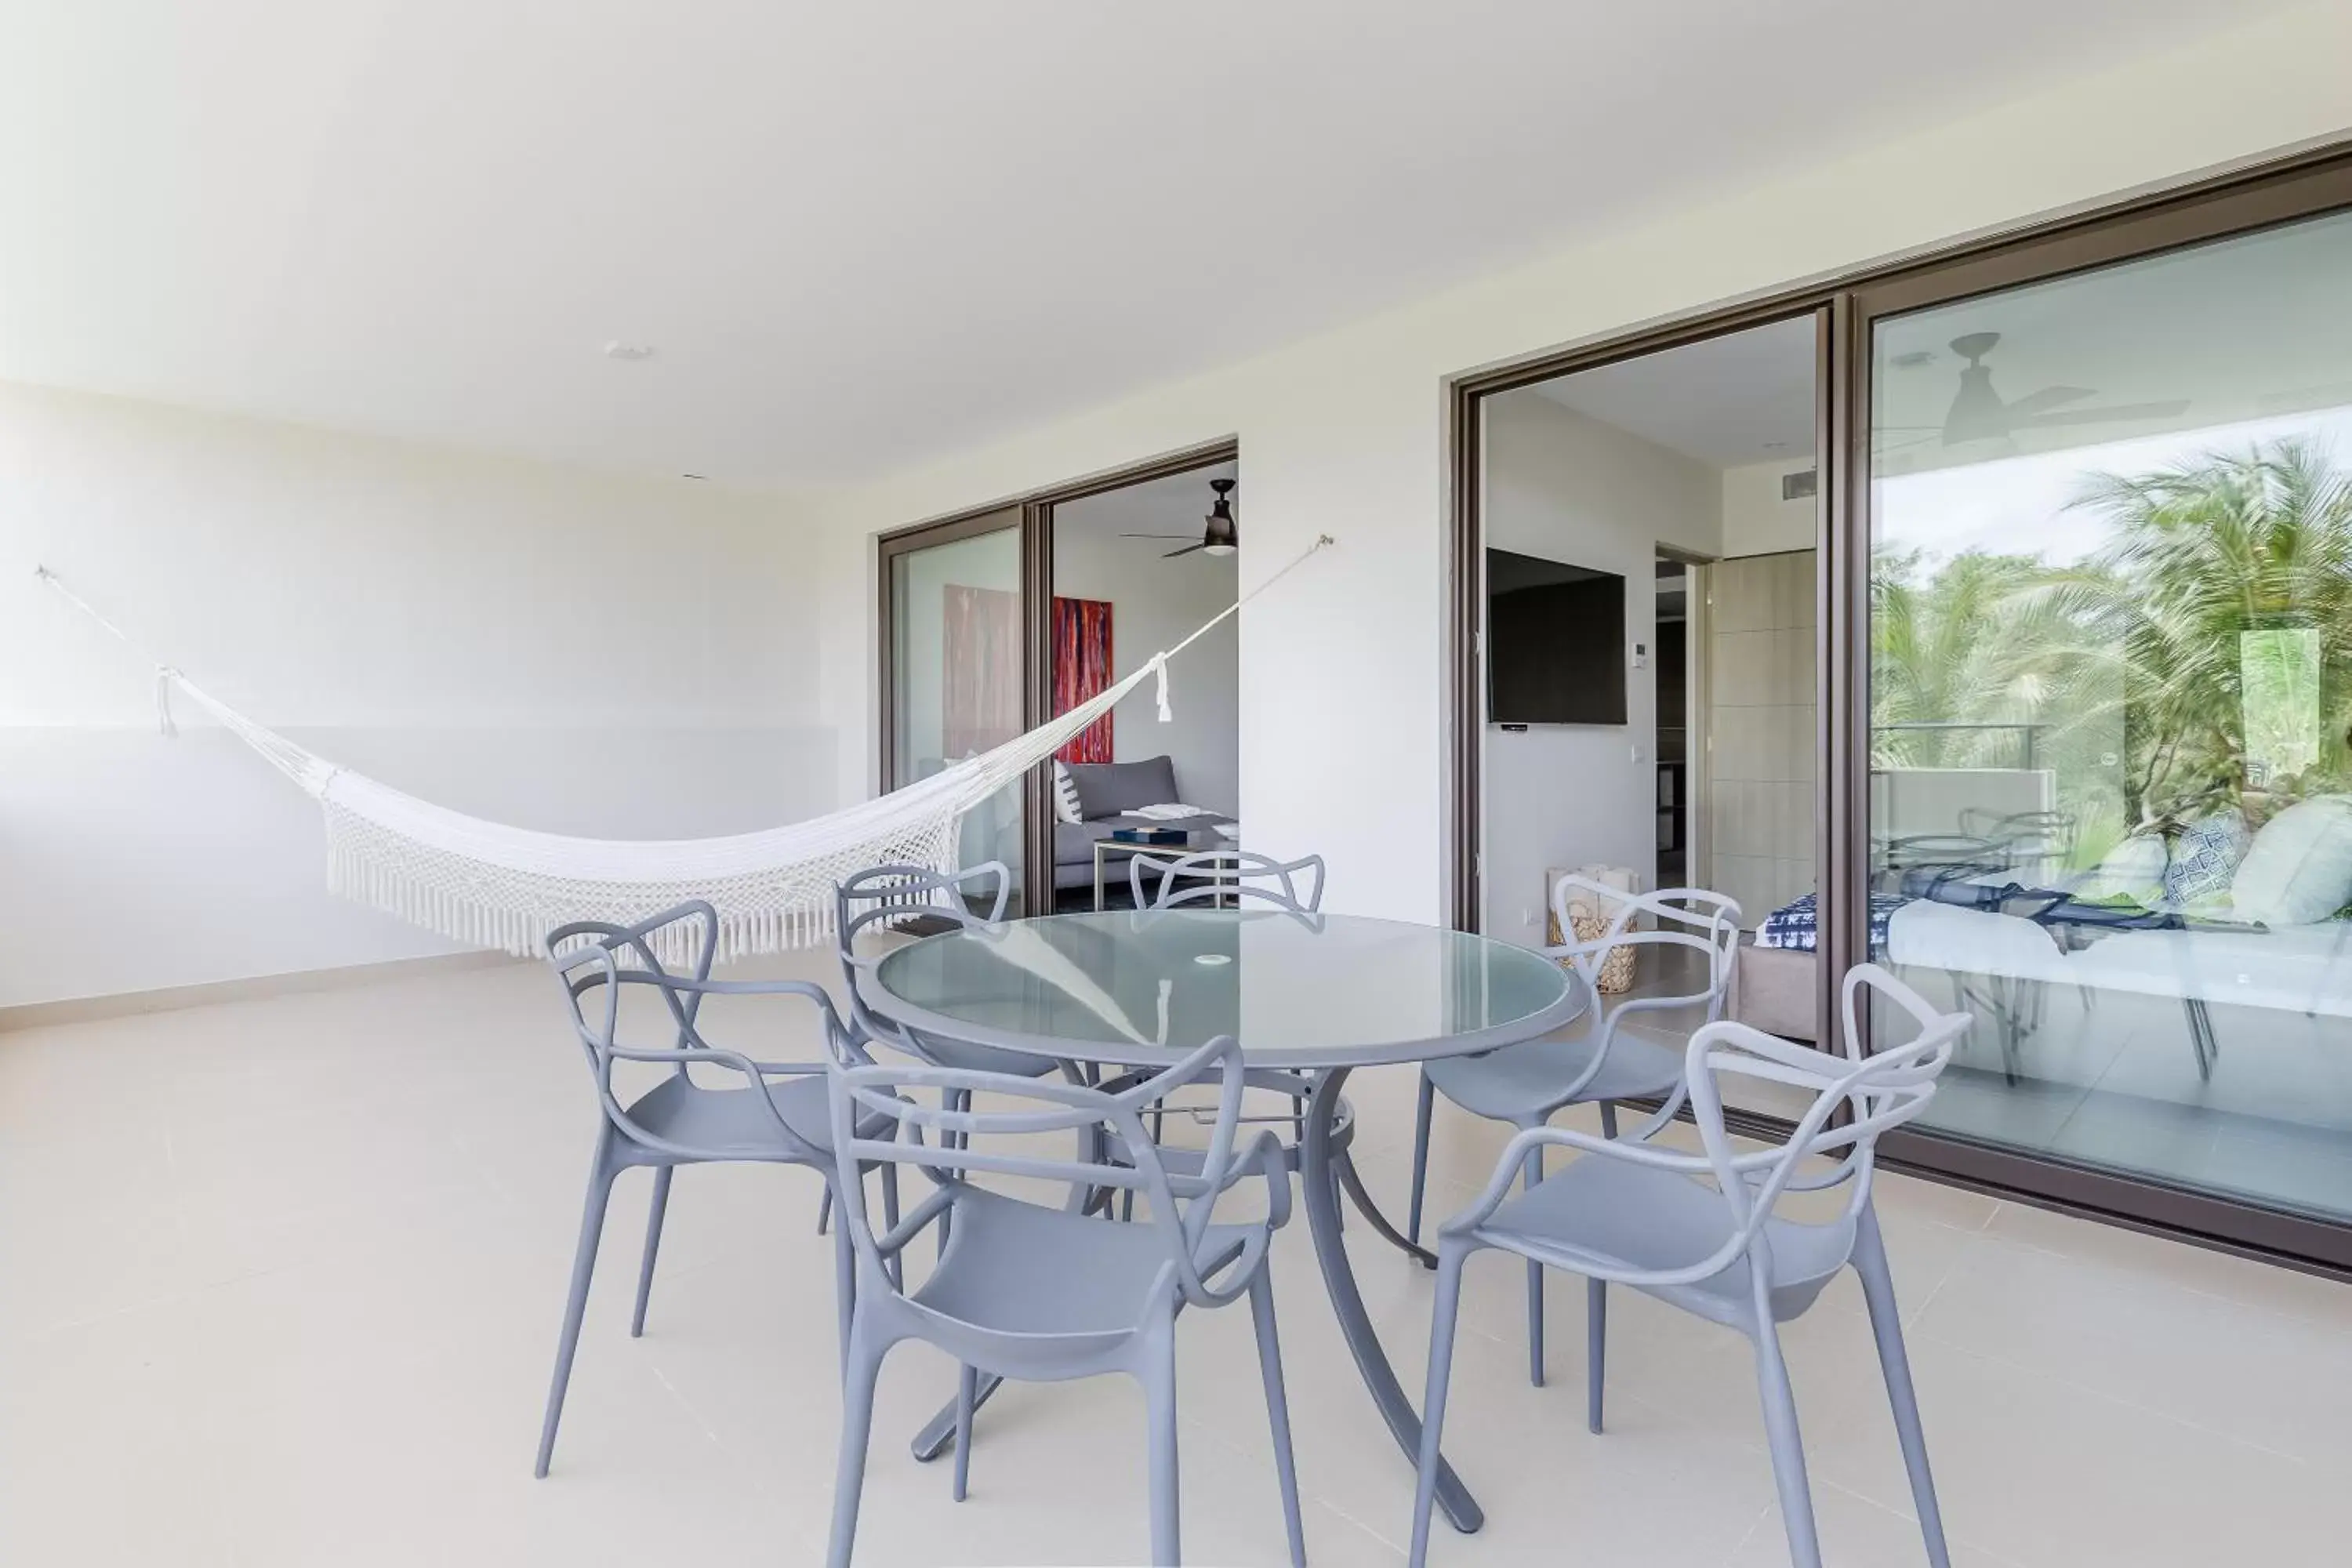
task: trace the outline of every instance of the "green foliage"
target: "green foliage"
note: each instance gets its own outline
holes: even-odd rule
[[[2344,787],[2352,711],[2352,483],[2308,443],[2290,439],[2240,454],[2214,453],[2150,475],[2092,477],[2075,504],[2106,521],[2109,542],[2085,563],[2054,568],[2028,557],[1967,552],[1931,571],[1916,552],[1878,551],[1872,578],[1874,765],[1907,767],[2018,766],[2022,747],[2017,730],[1904,728],[1916,725],[2034,724],[2038,764],[2057,769],[2062,799],[2084,822],[2086,841],[2145,825],[2179,823],[2258,789],[2274,796]]]

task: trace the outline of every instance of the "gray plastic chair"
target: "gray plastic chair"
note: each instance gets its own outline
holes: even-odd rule
[[[600,1112],[579,1239],[534,1473],[543,1479],[549,1468],[613,1183],[626,1169],[650,1165],[656,1173],[629,1332],[642,1335],[674,1170],[683,1163],[748,1162],[804,1165],[818,1173],[830,1194],[838,1171],[823,1076],[844,1038],[840,1021],[824,988],[798,980],[716,981],[709,978],[717,946],[718,918],[712,906],[698,900],[626,927],[601,922],[576,922],[558,928],[547,937],[548,952],[593,1077]],[[764,1062],[709,1044],[698,1022],[702,1001],[712,995],[796,995],[816,1007],[826,1057],[804,1062]],[[672,1029],[671,1044],[659,1049],[620,1043],[622,994],[630,985],[646,985],[662,996]],[[615,1061],[669,1064],[673,1070],[661,1082],[624,1106],[612,1083]],[[671,973],[656,955],[666,929],[690,921],[695,959],[691,975]],[[839,1325],[845,1354],[854,1274],[846,1240],[835,1245]],[[695,1082],[688,1068],[697,1065],[740,1074],[740,1086],[718,1089]],[[897,1212],[896,1168],[881,1170],[885,1214]]]
[[[1422,1071],[1417,1105],[1407,1237],[1419,1241],[1434,1094],[1440,1093],[1472,1114],[1526,1129],[1540,1126],[1560,1108],[1597,1102],[1605,1136],[1617,1137],[1616,1101],[1657,1099],[1661,1107],[1632,1137],[1641,1142],[1675,1118],[1685,1100],[1684,1056],[1673,1046],[1619,1032],[1627,1018],[1650,1012],[1703,1010],[1706,1024],[1719,1018],[1732,979],[1738,946],[1740,910],[1735,900],[1705,889],[1674,889],[1636,895],[1576,876],[1565,876],[1554,889],[1555,914],[1561,931],[1569,931],[1570,896],[1580,889],[1619,906],[1604,933],[1595,940],[1545,949],[1548,955],[1569,960],[1596,1002],[1601,969],[1612,952],[1626,947],[1684,948],[1706,955],[1706,984],[1687,994],[1635,996],[1588,1011],[1581,1037],[1534,1041],[1476,1056],[1429,1062]],[[1530,1381],[1538,1387],[1545,1379],[1541,1268],[1529,1264],[1527,1286]],[[1597,1321],[1606,1318],[1605,1287],[1596,1279],[1589,1284],[1589,1310]],[[1542,1179],[1540,1150],[1531,1150],[1523,1176],[1530,1189]],[[1633,929],[1633,921],[1645,913],[1662,923],[1655,931]]]
[[[1194,852],[1169,858],[1140,852],[1129,858],[1128,872],[1135,908],[1169,908],[1203,900],[1220,903],[1225,898],[1268,902],[1296,912],[1313,912],[1320,909],[1326,879],[1326,862],[1317,854],[1285,863],[1264,854],[1234,847]],[[1147,893],[1147,877],[1159,877],[1157,891]],[[1301,880],[1310,883],[1305,893],[1300,890]]]
[[[1246,901],[1267,903],[1297,915],[1318,912],[1327,879],[1326,863],[1318,854],[1286,862],[1236,847],[1164,858],[1139,853],[1129,860],[1130,888],[1136,909],[1168,909],[1231,895],[1236,907]],[[1303,1073],[1280,1069],[1260,1069],[1248,1074],[1249,1088],[1280,1093],[1289,1100],[1292,1142],[1286,1148],[1291,1169],[1298,1168],[1297,1144],[1304,1137],[1305,1101],[1314,1087]],[[1336,1147],[1345,1150],[1352,1136],[1352,1110],[1343,1105]],[[1150,1127],[1155,1142],[1161,1137],[1164,1115],[1176,1113],[1184,1108],[1170,1106],[1154,1108]],[[1194,1155],[1189,1150],[1163,1150],[1163,1157],[1180,1169]],[[1133,1193],[1122,1195],[1122,1218],[1132,1213]],[[1158,877],[1157,889],[1147,894],[1150,877]]]
[[[953,1495],[965,1497],[980,1373],[1023,1381],[1056,1381],[1121,1372],[1141,1383],[1148,1405],[1152,1562],[1165,1566],[1180,1562],[1174,1321],[1184,1306],[1221,1307],[1246,1294],[1251,1303],[1293,1565],[1304,1564],[1304,1545],[1269,1272],[1270,1235],[1289,1217],[1289,1184],[1277,1143],[1264,1131],[1235,1148],[1244,1073],[1238,1044],[1229,1037],[1213,1040],[1168,1068],[1116,1095],[1088,1085],[895,1062],[837,1067],[829,1078],[845,1230],[854,1241],[856,1273],[829,1563],[846,1568],[852,1557],[878,1371],[891,1347],[911,1338],[937,1346],[960,1362]],[[1214,1075],[1221,1089],[1217,1121],[1200,1175],[1166,1171],[1141,1127],[1141,1112],[1171,1091]],[[971,1184],[977,1173],[1045,1179],[1081,1193],[1101,1187],[1141,1190],[1151,1211],[1143,1224],[1107,1224]],[[939,1184],[898,1223],[872,1227],[856,1174],[866,1163],[913,1164]],[[953,1217],[952,1234],[930,1276],[915,1290],[901,1289],[895,1262],[923,1230]],[[1263,1178],[1268,1215],[1253,1223],[1214,1224],[1218,1197],[1252,1174]],[[1076,1132],[1081,1158],[1064,1161],[1005,1150],[992,1140]],[[930,1090],[966,1106],[976,1094],[1019,1109],[973,1110],[919,1105],[909,1092]],[[1100,1157],[1106,1136],[1125,1142],[1132,1163],[1114,1163]],[[872,1120],[895,1121],[895,1138],[878,1136]]]
[[[1011,871],[1003,862],[992,861],[953,874],[912,865],[884,865],[858,871],[836,885],[835,910],[838,955],[845,978],[851,1033],[862,1043],[881,1043],[933,1065],[1035,1077],[1056,1071],[1063,1065],[1052,1058],[921,1035],[871,1012],[859,990],[859,977],[880,961],[881,953],[858,954],[855,943],[861,933],[911,921],[933,921],[972,931],[1002,923],[1010,895]],[[822,1201],[817,1230],[825,1232],[833,1206],[830,1188]],[[975,914],[967,900],[976,895],[990,905],[986,916]]]
[[[1797,1414],[1776,1325],[1801,1316],[1849,1263],[1859,1274],[1930,1563],[1948,1568],[1948,1558],[1872,1188],[1876,1140],[1922,1111],[1970,1019],[1940,1013],[1878,965],[1850,970],[1843,989],[1843,1055],[1798,1045],[1731,1021],[1709,1023],[1692,1035],[1685,1056],[1686,1087],[1706,1153],[1696,1155],[1549,1126],[1523,1131],[1508,1143],[1479,1199],[1443,1226],[1410,1563],[1424,1563],[1464,1265],[1473,1251],[1492,1247],[1598,1281],[1620,1282],[1746,1334],[1752,1342],[1778,1492],[1793,1563],[1801,1568],[1821,1564]],[[1783,1145],[1739,1152],[1724,1126],[1720,1080],[1732,1075],[1811,1089],[1814,1098]],[[1862,1056],[1856,1008],[1865,988],[1918,1026],[1909,1041]],[[1843,1213],[1827,1223],[1801,1223],[1773,1214],[1783,1193],[1851,1186]],[[1554,1143],[1579,1151],[1580,1157],[1529,1191],[1509,1194],[1526,1163]],[[1606,1337],[1597,1319],[1588,1339],[1591,1430],[1600,1432]],[[1828,1171],[1800,1174],[1807,1158],[1834,1160]]]

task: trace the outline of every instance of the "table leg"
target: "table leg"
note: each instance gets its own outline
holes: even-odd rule
[[[1347,1068],[1319,1073],[1308,1103],[1306,1137],[1301,1152],[1301,1187],[1308,1225],[1328,1298],[1369,1393],[1409,1462],[1418,1462],[1422,1422],[1402,1389],[1367,1313],[1340,1235],[1339,1201],[1341,1183],[1347,1179],[1345,1160],[1332,1152],[1331,1139]],[[1435,1500],[1450,1521],[1461,1531],[1475,1531],[1483,1526],[1485,1514],[1449,1463],[1441,1458]]]
[[[1436,1256],[1414,1243],[1397,1231],[1373,1202],[1364,1186],[1350,1155],[1342,1152],[1334,1162],[1339,1177],[1349,1199],[1378,1234],[1427,1268],[1434,1270],[1437,1265]]]
[[[919,1462],[929,1462],[953,1448],[957,1426],[956,1402],[952,1398],[919,1433],[910,1446],[913,1458]],[[1003,1380],[992,1374],[982,1374],[978,1380],[975,1391],[974,1411],[986,1404],[1002,1384]]]

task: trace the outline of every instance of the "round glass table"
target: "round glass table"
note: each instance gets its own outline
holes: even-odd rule
[[[1052,916],[930,936],[889,953],[859,977],[865,1002],[876,1012],[919,1034],[1081,1062],[1132,1067],[1162,1066],[1221,1034],[1237,1037],[1249,1068],[1305,1072],[1312,1082],[1299,1152],[1301,1197],[1328,1294],[1368,1390],[1409,1460],[1418,1458],[1421,1425],[1369,1320],[1339,1231],[1341,1190],[1381,1236],[1429,1264],[1431,1256],[1403,1238],[1371,1203],[1343,1146],[1335,1146],[1342,1085],[1352,1068],[1480,1052],[1546,1035],[1580,1016],[1587,1002],[1576,977],[1537,952],[1477,936],[1410,922],[1265,909],[1179,909]],[[1458,1529],[1477,1530],[1484,1514],[1448,1464],[1439,1475],[1438,1503]],[[932,1458],[952,1440],[952,1414],[917,1438],[918,1456]]]

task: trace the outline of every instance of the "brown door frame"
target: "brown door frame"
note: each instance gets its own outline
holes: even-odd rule
[[[2351,140],[1837,277],[1726,310],[1710,310],[1450,383],[1453,581],[1448,616],[1454,923],[1474,931],[1480,910],[1482,660],[1472,638],[1482,615],[1481,407],[1485,397],[1573,373],[1810,313],[1817,319],[1817,447],[1821,474],[1817,531],[1819,772],[1816,826],[1822,911],[1820,1017],[1833,1020],[1839,977],[1867,952],[1869,433],[1868,348],[1872,323],[1891,315],[2352,208]],[[2352,1227],[1934,1132],[1892,1134],[1882,1148],[1891,1163],[1958,1185],[2315,1272],[2352,1276]]]
[[[2268,227],[2352,209],[2352,159],[2336,158],[2131,206],[2111,215],[1857,286],[1848,297],[1851,409],[1870,407],[1871,334],[1877,322],[1916,310],[2250,234]],[[2189,1237],[2218,1247],[2318,1271],[2352,1275],[2352,1227],[2166,1183],[1943,1134],[1904,1131],[1888,1137],[1886,1152],[1916,1169],[1982,1190],[2020,1195],[2141,1229]],[[1868,551],[1873,531],[1868,421],[1854,417],[1840,448],[1850,518],[1847,582],[1837,593],[1835,609],[1862,679],[1867,681]],[[1859,831],[1848,841],[1855,862],[1866,859],[1868,751],[1866,686],[1860,686],[1843,748],[1837,795],[1850,800]],[[1859,922],[1849,921],[1848,943],[1864,941]]]
[[[1045,723],[1051,715],[1054,509],[1058,505],[1239,458],[1238,438],[1228,437],[877,535],[877,740],[881,788],[891,788],[896,766],[896,628],[891,571],[897,556],[930,546],[1017,527],[1020,533],[1024,661],[1023,721],[1024,731]],[[1046,768],[1032,768],[1023,782],[1023,910],[1024,913],[1052,912],[1054,814]],[[1041,890],[1047,896],[1042,910],[1031,906]]]

